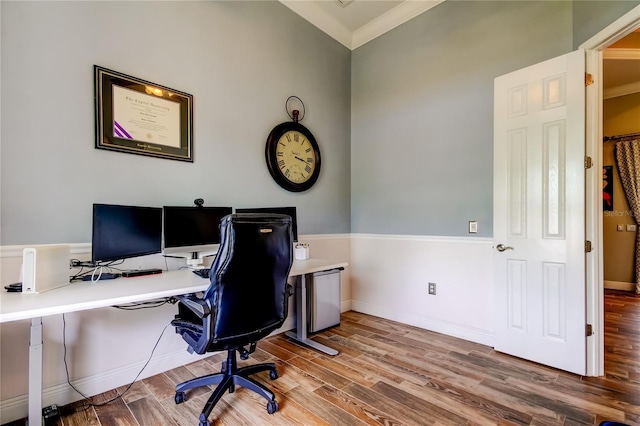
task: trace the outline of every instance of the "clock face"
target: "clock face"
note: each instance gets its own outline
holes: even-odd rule
[[[292,129],[280,137],[276,146],[276,157],[278,160],[278,166],[283,176],[287,179],[294,183],[300,184],[305,182],[310,179],[315,168],[316,162],[313,147],[308,139],[301,133]]]
[[[317,180],[320,170],[320,153],[316,140],[309,130],[297,122],[287,122],[276,126],[271,132],[267,140],[266,149],[266,161],[270,172],[275,181],[283,188],[295,192],[305,191],[310,188]]]

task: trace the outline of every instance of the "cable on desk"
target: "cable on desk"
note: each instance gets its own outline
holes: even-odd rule
[[[121,272],[121,270],[114,267],[121,264],[125,261],[124,260],[120,260],[105,262],[94,263],[89,261],[88,262],[84,262],[77,259],[71,259],[70,264],[70,268],[80,268],[80,271],[75,274],[70,276],[70,282],[81,280],[86,276],[91,275],[91,281],[95,282],[99,280],[103,272],[103,267],[109,272],[116,271]],[[89,268],[91,269],[85,272],[85,268]],[[96,276],[96,272],[98,272],[97,279]]]
[[[94,407],[103,406],[123,397],[130,389],[148,365],[151,360],[156,349],[167,328],[172,325],[171,323],[167,324],[163,329],[154,346],[148,359],[142,368],[132,381],[122,393],[111,399],[100,403],[94,403],[91,401],[92,397],[87,396],[75,387],[70,381],[69,372],[67,361],[66,332],[66,324],[65,313],[62,314],[63,324],[63,347],[64,351],[63,355],[63,359],[65,367],[67,384],[88,402],[85,406],[74,407],[74,412],[78,410],[85,410]]]
[[[143,302],[134,302],[129,304],[123,305],[116,305],[111,307],[124,310],[138,310],[143,309],[156,308],[162,306],[166,304],[175,304],[178,300],[173,297],[168,297],[164,298]]]

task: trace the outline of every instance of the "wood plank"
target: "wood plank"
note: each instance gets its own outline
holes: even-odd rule
[[[357,369],[341,362],[343,360],[348,357],[345,355],[339,355],[334,357],[320,356],[310,361],[343,377],[350,381],[355,382],[367,387],[370,386],[379,381],[379,377],[368,370],[364,369]]]
[[[331,425],[320,417],[313,413],[300,404],[276,390],[273,390],[279,405],[278,415],[286,419],[290,423],[296,425],[304,424],[306,426],[329,426]]]
[[[140,426],[156,426],[160,425],[167,426],[173,426],[178,425],[168,414],[157,400],[151,396],[137,399],[127,404]]]
[[[269,353],[274,357],[283,360],[287,360],[297,355],[268,339],[260,343],[261,348],[265,351]]]
[[[287,399],[290,399],[305,407],[305,408],[323,419],[332,425],[365,425],[366,423],[346,412],[320,396],[301,387],[290,390],[286,395]]]
[[[439,423],[450,424],[464,424],[466,420],[458,414],[433,404],[425,394],[420,397],[417,397],[399,387],[395,387],[383,382],[379,382],[370,388],[387,398],[393,400],[417,413],[421,413],[426,418],[430,418]]]
[[[350,381],[344,377],[310,360],[299,357],[295,357],[285,362],[296,367],[301,370],[302,370],[315,377],[322,382],[338,388],[342,388],[348,385]]]
[[[127,406],[116,391],[112,390],[96,396],[93,399],[94,408],[98,418],[102,417],[110,419],[109,424],[115,426],[139,426],[137,421]]]
[[[541,388],[532,385],[526,382],[514,379],[509,379],[505,382],[501,382],[491,379],[486,379],[481,383],[485,386],[516,396],[521,399],[529,401],[537,405],[542,405],[556,412],[565,416],[567,420],[571,420],[587,424],[593,424],[595,420],[595,413],[591,412],[586,408],[588,404],[566,398],[561,392],[553,392],[546,388],[544,394],[540,392]],[[609,412],[615,413],[616,409]]]
[[[447,383],[434,380],[424,386],[416,385],[410,382],[401,383],[400,388],[418,397],[428,397],[429,401],[443,409],[452,411],[467,419],[467,422],[479,425],[491,426],[501,422],[518,423],[518,421],[510,421],[509,417],[514,416],[519,419],[521,415],[517,408],[508,403],[514,401],[504,401],[500,398],[502,405],[495,402],[489,397],[481,396],[483,392],[477,392],[477,388],[466,389],[458,388]],[[519,421],[528,424],[527,420],[531,419],[531,416],[526,416]],[[564,417],[558,422],[557,416],[553,413],[556,418],[556,424],[562,424]],[[467,395],[472,395],[468,399]]]
[[[356,399],[354,399],[344,392],[331,386],[325,385],[315,391],[316,394],[369,425],[399,425],[401,422],[389,416],[389,414],[382,411]]]
[[[85,404],[87,403],[83,400],[70,404],[60,411],[62,415],[60,424],[67,426],[100,426],[100,422],[94,408]],[[24,419],[20,425],[21,426],[25,425]]]
[[[160,401],[169,398],[173,398],[175,394],[175,383],[169,379],[165,373],[160,374],[143,379],[143,382],[146,386],[149,391],[156,399]]]
[[[404,424],[411,425],[430,425],[437,424],[435,420],[429,416],[413,410],[391,398],[385,398],[385,396],[369,388],[366,388],[355,383],[342,390],[351,397],[373,407],[384,408],[385,412],[394,417]]]
[[[175,385],[177,385],[184,382],[197,377],[190,370],[184,366],[182,366],[169,371],[164,373],[169,380]],[[187,398],[195,398],[199,396],[204,395],[210,394],[215,386],[212,387],[208,386],[203,386],[196,388],[190,389],[185,392]]]
[[[137,381],[131,385],[123,386],[116,389],[119,394],[123,395],[123,400],[128,404],[141,398],[151,395],[150,391],[143,381]]]

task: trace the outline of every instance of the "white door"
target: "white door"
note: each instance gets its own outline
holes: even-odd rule
[[[494,261],[496,328],[495,350],[578,374],[586,374],[585,197],[584,181],[585,117],[584,51],[580,50],[496,78],[494,88]]]

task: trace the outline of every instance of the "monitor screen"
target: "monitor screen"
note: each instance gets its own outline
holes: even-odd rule
[[[296,242],[298,241],[297,223],[296,211],[296,207],[263,207],[259,208],[237,208],[235,213],[269,213],[284,214],[290,216],[292,219],[292,225],[293,241]]]
[[[153,207],[127,206],[103,204],[93,204],[92,252],[92,263],[111,261],[152,254],[161,253],[162,229],[162,209]]]
[[[232,213],[232,207],[200,207],[166,206],[163,208],[164,254],[192,252],[216,251],[220,241],[220,234],[219,227],[222,217]]]

